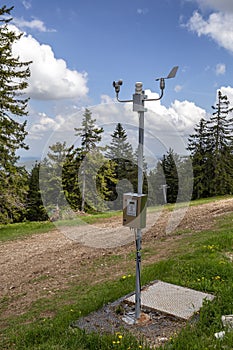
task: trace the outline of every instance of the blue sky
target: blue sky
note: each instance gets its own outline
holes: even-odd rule
[[[132,106],[120,106],[116,103],[112,80],[123,79],[120,95],[123,99],[132,98],[135,82],[142,81],[147,94],[156,98],[159,88],[155,78],[167,75],[173,66],[178,65],[179,69],[175,79],[167,80],[164,98],[160,102],[148,103],[149,114],[145,114],[145,127],[150,134],[147,139],[158,139],[167,134],[167,139],[160,140],[164,147],[176,149],[177,139],[171,139],[168,135],[175,134],[183,143],[201,117],[207,117],[211,110],[211,105],[215,104],[217,90],[222,89],[233,103],[233,89],[232,85],[233,69],[233,0],[117,0],[82,1],[78,0],[16,0],[4,2],[8,6],[14,6],[12,25],[25,33],[22,39],[13,48],[14,53],[19,55],[22,60],[32,59],[31,76],[27,93],[30,97],[28,121],[27,129],[28,133],[27,141],[31,150],[22,153],[23,156],[41,156],[47,143],[67,136],[73,128],[79,126],[82,118],[83,107],[91,108],[98,124],[106,127],[110,134],[117,122],[133,126],[127,129],[130,138],[135,138],[135,128],[137,124],[137,115],[131,111]],[[158,147],[148,142],[147,149]]]

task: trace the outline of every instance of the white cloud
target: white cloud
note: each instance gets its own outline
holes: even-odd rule
[[[44,131],[52,130],[56,129],[56,125],[57,125],[55,120],[49,117],[44,113],[39,113],[39,117],[40,117],[39,121],[33,125],[30,131],[33,133],[40,133]]]
[[[147,14],[149,10],[147,9],[149,8],[138,8],[137,10],[137,14],[142,15],[143,15]]]
[[[205,110],[197,106],[193,102],[176,100],[168,107],[164,106],[161,101],[145,102],[145,106],[148,110],[145,114],[145,143],[147,144],[152,141],[159,140],[160,144],[168,149],[170,147],[181,153],[185,151],[187,135],[193,133],[193,129],[200,119],[208,116]],[[129,134],[131,137],[131,142],[137,143],[138,114],[132,111],[132,103],[121,104],[115,103],[110,103],[104,107],[103,103],[96,107],[95,111],[98,110],[97,119],[98,123],[102,122],[105,126],[109,123],[115,123],[120,122],[128,128],[135,131]],[[158,94],[146,89],[145,94],[150,98],[158,98]],[[149,150],[156,152],[150,144]]]
[[[232,11],[233,13],[233,4],[232,0],[196,0],[200,6],[204,8],[207,7],[208,7],[215,10],[227,12],[228,11]]]
[[[169,114],[172,118],[173,123],[177,130],[181,131],[186,135],[192,132],[193,127],[198,123],[201,118],[205,118],[206,116],[206,111],[203,109],[197,106],[192,102],[188,101],[181,101],[175,100],[171,105],[171,106],[168,110]]]
[[[32,6],[30,1],[24,0],[22,2],[22,3],[26,10],[30,9]]]
[[[175,92],[180,92],[183,88],[183,86],[181,85],[176,85],[174,89]]]
[[[146,107],[148,107],[148,110],[151,111],[157,115],[156,119],[158,119],[159,123],[157,123],[157,129],[159,130],[160,126],[163,128],[160,130],[166,130],[166,124],[171,124],[176,131],[182,133],[186,135],[192,132],[194,126],[198,123],[200,119],[206,117],[206,111],[200,107],[196,106],[194,102],[187,101],[187,100],[183,101],[175,100],[168,108],[162,105],[160,101],[154,102],[150,102],[146,103]],[[147,90],[146,93],[150,98],[156,98],[158,95],[155,93],[151,93],[150,90]],[[151,120],[151,126],[153,129],[153,123],[155,126],[155,120],[154,123],[152,118]]]
[[[221,91],[223,95],[227,95],[229,101],[232,109],[233,105],[233,87],[229,86],[225,87],[223,86],[218,90],[222,90]],[[216,100],[217,102],[217,98],[216,96]]]
[[[226,71],[226,65],[221,63],[220,63],[216,65],[216,71],[215,69],[216,75],[224,75]]]
[[[27,138],[30,140],[39,140],[44,138],[47,134],[52,132],[58,129],[63,123],[64,125],[64,119],[59,115],[54,118],[50,117],[45,113],[32,113],[34,114],[29,117],[31,118],[30,122],[31,126],[27,128],[28,134]],[[32,120],[33,118],[33,122],[32,124]]]
[[[26,28],[35,29],[41,32],[56,32],[56,30],[54,29],[49,29],[45,26],[44,22],[40,20],[35,18],[30,21],[27,21],[22,18],[14,18],[12,23],[14,23],[18,28],[22,29]]]
[[[206,21],[203,17],[199,12],[195,11],[194,13],[188,22],[187,26],[190,31],[196,32],[198,36],[206,35],[218,43],[222,47],[233,53],[233,13],[226,13],[222,12],[214,13],[210,14],[209,18]]]
[[[193,102],[176,100],[168,107],[164,106],[161,101],[149,102],[144,103],[147,110],[145,114],[145,151],[148,157],[152,154],[158,155],[167,151],[171,146],[176,152],[184,154],[186,151],[187,136],[193,133],[193,127],[198,123],[200,119],[207,116],[206,111],[197,106]],[[28,127],[29,135],[28,139],[30,146],[31,152],[41,150],[41,152],[46,153],[46,147],[59,141],[66,141],[67,145],[71,145],[78,142],[78,138],[74,134],[74,127],[80,127],[83,118],[84,108],[65,114],[59,114],[54,117],[50,117],[44,113],[34,116],[34,124]],[[92,113],[93,118],[95,118],[97,125],[104,127],[103,144],[108,144],[111,139],[111,135],[119,121],[127,131],[128,137],[134,148],[137,148],[138,138],[138,114],[132,111],[132,103],[126,103],[122,104],[112,100],[109,96],[103,94],[101,104],[88,107]],[[145,92],[148,98],[157,98],[159,94],[146,90]]]
[[[49,45],[40,44],[37,40],[30,35],[24,34],[13,46],[12,50],[14,55],[19,56],[22,61],[34,61],[30,66],[31,76],[29,79],[29,85],[26,92],[28,93],[31,98],[43,100],[70,99],[77,98],[75,99],[85,98],[88,92],[87,81],[87,72],[79,72],[76,70],[70,70],[67,66],[65,60],[56,58],[52,49]],[[18,30],[15,26],[10,29]]]

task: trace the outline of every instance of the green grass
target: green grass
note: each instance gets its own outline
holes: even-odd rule
[[[84,282],[76,286],[72,286],[66,291],[58,295],[53,299],[48,299],[44,298],[39,300],[32,305],[30,310],[22,316],[9,319],[7,328],[3,332],[0,342],[0,349],[7,349],[76,349],[80,350],[85,349],[114,349],[114,341],[120,341],[121,345],[120,349],[128,349],[130,345],[133,349],[137,349],[136,345],[141,345],[132,336],[128,335],[124,336],[122,340],[117,339],[117,335],[101,337],[97,335],[87,335],[81,331],[70,327],[71,323],[75,321],[81,316],[86,315],[95,310],[98,309],[108,302],[118,299],[123,294],[133,290],[134,282],[133,277],[126,280],[120,279],[90,287]],[[53,315],[53,317],[48,317],[43,315]],[[113,346],[109,348],[109,344]]]
[[[81,217],[81,221],[82,221],[87,224],[93,224],[102,220],[114,217],[118,217],[122,216],[122,211],[107,211],[109,212],[98,213],[85,216],[83,216]],[[72,225],[73,224],[73,220],[69,221],[70,225]],[[62,226],[64,223],[64,221],[61,221]],[[78,217],[78,222],[80,222],[80,219]],[[74,224],[75,224],[76,219],[75,221],[74,219]]]
[[[53,223],[48,221],[40,222],[28,222],[0,225],[0,241],[4,241],[16,239],[25,237],[29,235],[41,233],[45,233],[51,230],[55,230],[57,225],[57,227],[62,226],[74,226],[86,224],[93,224],[104,219],[113,217],[118,217],[122,215],[122,211],[116,211],[112,212],[107,212],[78,217],[72,220],[60,220]]]
[[[190,201],[190,206],[201,205],[201,204],[205,204],[218,201],[221,200],[233,198],[232,195],[225,195],[223,196],[219,196],[204,198],[196,200]]]
[[[164,350],[197,350],[226,349],[233,350],[233,331],[228,331],[222,340],[215,339],[214,333],[223,330],[221,322],[221,315],[233,314],[233,265],[225,253],[233,252],[233,214],[228,214],[220,219],[215,229],[187,235],[180,235],[180,246],[174,251],[172,258],[145,266],[142,271],[142,285],[157,279],[214,294],[215,298],[213,302],[206,302],[198,314],[179,334],[175,336],[164,346]],[[142,349],[146,350],[150,348],[128,334],[119,339],[119,335],[103,335],[93,334],[89,335],[77,329],[71,329],[70,324],[78,318],[98,309],[103,305],[116,299],[134,290],[135,286],[134,276],[125,279],[112,277],[112,281],[89,285],[85,280],[78,284],[69,285],[66,290],[57,291],[55,295],[48,298],[43,298],[32,304],[30,308],[21,316],[15,316],[2,320],[0,324],[1,331],[0,344],[1,349],[55,350],[71,349],[83,350],[132,349]],[[103,261],[108,260],[108,265],[116,263],[120,266],[123,262],[120,257],[111,255],[111,257],[103,257]],[[8,297],[0,301],[0,309],[6,309],[9,302]],[[153,253],[149,244],[145,249],[145,253],[149,249],[151,256]],[[98,268],[95,276],[98,278]],[[102,263],[98,259],[98,264]]]
[[[149,212],[152,212],[161,211],[161,209],[172,211],[173,211],[175,207],[176,209],[189,207],[190,206],[197,206],[214,202],[221,200],[223,200],[233,198],[233,196],[231,195],[226,195],[222,196],[217,196],[213,197],[205,198],[194,200],[187,202],[170,203],[163,205],[151,206],[147,208],[148,213]]]
[[[55,229],[55,227],[53,223],[49,222],[26,222],[22,223],[16,223],[12,224],[0,225],[0,241],[4,241],[9,240],[16,239],[20,237],[25,237],[32,234],[39,233],[44,233],[49,231]]]

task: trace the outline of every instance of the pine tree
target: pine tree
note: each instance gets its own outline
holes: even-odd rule
[[[159,204],[160,205],[165,204],[165,202],[163,194],[163,186],[166,186],[166,180],[161,161],[158,161],[156,167],[149,172],[148,177],[148,206],[151,206]]]
[[[48,219],[48,216],[45,209],[42,201],[39,183],[40,165],[37,161],[31,171],[29,178],[29,188],[27,196],[27,212],[26,216],[29,221],[44,221]]]
[[[117,183],[112,185],[110,198],[113,203],[112,209],[118,210],[122,208],[123,198],[123,193],[133,191],[137,192],[137,161],[133,151],[132,145],[127,141],[127,134],[121,123],[118,123],[112,135],[111,134],[112,139],[109,145],[105,154],[107,158],[109,158],[114,168],[114,172],[116,177]],[[120,186],[116,186],[119,182]]]
[[[85,206],[87,211],[104,211],[109,209],[109,203],[106,203],[110,200],[111,188],[109,190],[109,183],[114,184],[116,183],[115,177],[114,170],[112,165],[103,155],[97,147],[85,156],[85,161],[82,161],[79,171],[79,175],[81,175],[80,188],[83,189],[83,175],[85,171]],[[82,192],[82,211],[83,209],[83,190]]]
[[[74,129],[76,132],[76,136],[80,136],[81,138],[81,148],[83,153],[83,157],[89,152],[97,147],[97,145],[101,140],[102,136],[101,135],[104,131],[102,127],[100,128],[96,126],[96,119],[94,119],[93,120],[91,111],[86,108],[83,117],[82,123],[80,128],[76,128]]]
[[[75,149],[73,144],[68,150],[63,166],[62,177],[62,183],[65,196],[68,203],[72,210],[76,211],[81,210],[81,205],[82,201],[80,189],[79,184],[79,171],[82,159],[82,155],[81,148]]]
[[[121,123],[117,123],[116,127],[112,135],[111,134],[112,139],[110,144],[107,149],[106,153],[106,157],[112,159],[118,160],[117,164],[121,165],[121,161],[124,166],[125,162],[132,162],[133,159],[134,161],[133,154],[133,150],[132,146],[127,140],[127,134]],[[119,166],[119,170],[121,170],[122,166]]]
[[[222,195],[232,193],[233,189],[233,135],[233,129],[232,125],[233,121],[229,114],[233,109],[229,107],[229,103],[228,98],[219,91],[216,106],[212,106],[214,112],[208,121],[201,119],[199,125],[195,128],[196,134],[190,135],[189,139],[188,150],[190,151],[193,165],[194,181],[194,185],[193,198],[199,198],[218,195]]]
[[[230,103],[226,95],[222,95],[221,90],[218,93],[218,101],[216,105],[211,107],[215,110],[214,111],[208,123],[209,135],[211,140],[212,152],[212,159],[213,169],[210,193],[212,195],[221,195],[231,193],[233,189],[233,178],[232,174],[233,170],[233,163],[232,152],[233,138],[232,134],[233,128],[232,126],[233,122],[233,118],[229,117],[229,113],[233,111],[233,108],[229,108]]]
[[[178,169],[180,162],[180,158],[178,154],[176,153],[171,149],[170,148],[166,155],[163,156],[162,165],[162,166],[166,180],[167,190],[167,202],[170,203],[174,203],[176,202],[179,188]]]
[[[79,187],[81,190],[81,196],[82,200],[81,207],[81,211],[85,211],[85,209],[100,210],[106,209],[103,204],[103,200],[105,191],[105,179],[99,180],[98,179],[98,170],[100,166],[104,162],[104,158],[100,151],[103,149],[98,146],[102,138],[103,128],[97,127],[96,124],[96,119],[92,119],[92,114],[90,110],[86,109],[83,115],[83,119],[82,121],[81,128],[75,128],[76,136],[79,136],[81,139],[81,147],[77,149],[77,155],[78,159],[81,159],[81,162],[79,170]],[[102,189],[100,193],[97,192],[97,186],[98,180]],[[99,175],[101,175],[100,171]]]
[[[188,202],[192,199],[193,189],[193,184],[194,186],[193,179],[193,170],[191,158],[190,156],[180,156],[180,158],[177,169],[179,181],[179,189],[177,198],[176,203],[184,202]]]
[[[24,218],[26,211],[26,202],[28,186],[28,175],[24,167],[10,166],[8,171],[0,170],[0,188],[1,192],[0,197],[0,222],[5,223],[20,222]]]
[[[41,162],[40,167],[40,188],[43,202],[46,209],[49,212],[59,211],[61,208],[66,206],[66,200],[62,181],[63,173],[62,173],[68,151],[68,147],[66,146],[66,142],[57,142],[53,145],[49,146],[49,151],[46,158]]]
[[[0,190],[1,194],[0,215],[0,220],[4,221],[13,221],[18,220],[20,210],[24,208],[24,204],[26,189],[26,182],[27,178],[23,169],[17,166],[17,162],[18,158],[16,154],[17,149],[22,148],[28,149],[24,141],[26,134],[26,125],[25,121],[20,123],[15,117],[23,117],[27,115],[27,110],[28,98],[24,99],[21,97],[23,91],[27,86],[27,80],[30,75],[29,66],[30,62],[20,62],[19,57],[14,57],[12,53],[12,45],[19,40],[22,34],[17,34],[13,31],[9,29],[10,15],[13,7],[9,8],[3,6],[0,10],[0,21],[2,25],[0,27]]]
[[[212,168],[211,141],[207,124],[206,120],[202,118],[199,123],[194,129],[195,133],[190,135],[188,139],[188,145],[187,149],[190,151],[193,169],[194,182],[193,189],[193,194],[192,198],[197,199],[210,196],[210,180],[212,176]]]

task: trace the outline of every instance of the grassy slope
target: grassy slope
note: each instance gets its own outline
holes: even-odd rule
[[[174,250],[172,258],[146,266],[142,272],[142,284],[157,279],[212,293],[216,296],[214,302],[205,304],[200,313],[198,322],[191,323],[177,336],[170,340],[165,349],[183,350],[202,349],[232,349],[233,339],[233,332],[228,332],[222,340],[215,339],[214,333],[222,330],[221,315],[233,314],[233,305],[232,301],[233,289],[233,268],[232,263],[225,254],[233,251],[233,233],[232,226],[233,214],[229,214],[224,218],[220,219],[217,227],[213,230],[180,237],[179,248]],[[118,335],[112,337],[106,336],[102,337],[95,335],[88,336],[77,330],[73,330],[69,328],[70,323],[79,317],[99,308],[104,304],[114,300],[134,290],[134,278],[120,279],[115,279],[111,276],[112,281],[90,285],[84,280],[78,285],[70,285],[69,289],[57,293],[54,297],[41,299],[35,303],[21,316],[17,316],[1,321],[2,334],[0,345],[0,349],[44,349],[48,350],[57,349],[76,349],[80,350],[87,349],[100,350],[111,349],[131,349],[148,348],[136,342],[133,338],[126,336],[121,339]],[[0,301],[1,308],[7,308],[7,298]],[[107,258],[108,265],[116,263],[113,256]],[[116,256],[119,269],[123,262]],[[153,256],[153,252],[149,253]]]
[[[67,225],[65,226],[71,225],[69,226],[75,225],[92,224],[100,220],[103,220],[110,217],[115,216],[119,216],[123,214],[120,212],[105,212],[107,213],[94,214],[92,215],[82,216],[76,219],[70,220],[66,220],[58,221],[54,223],[48,221],[42,222],[31,222],[17,223],[4,225],[0,225],[0,241],[4,241],[9,240],[26,237],[26,236],[38,233],[45,233],[51,230],[55,230],[56,226]]]

